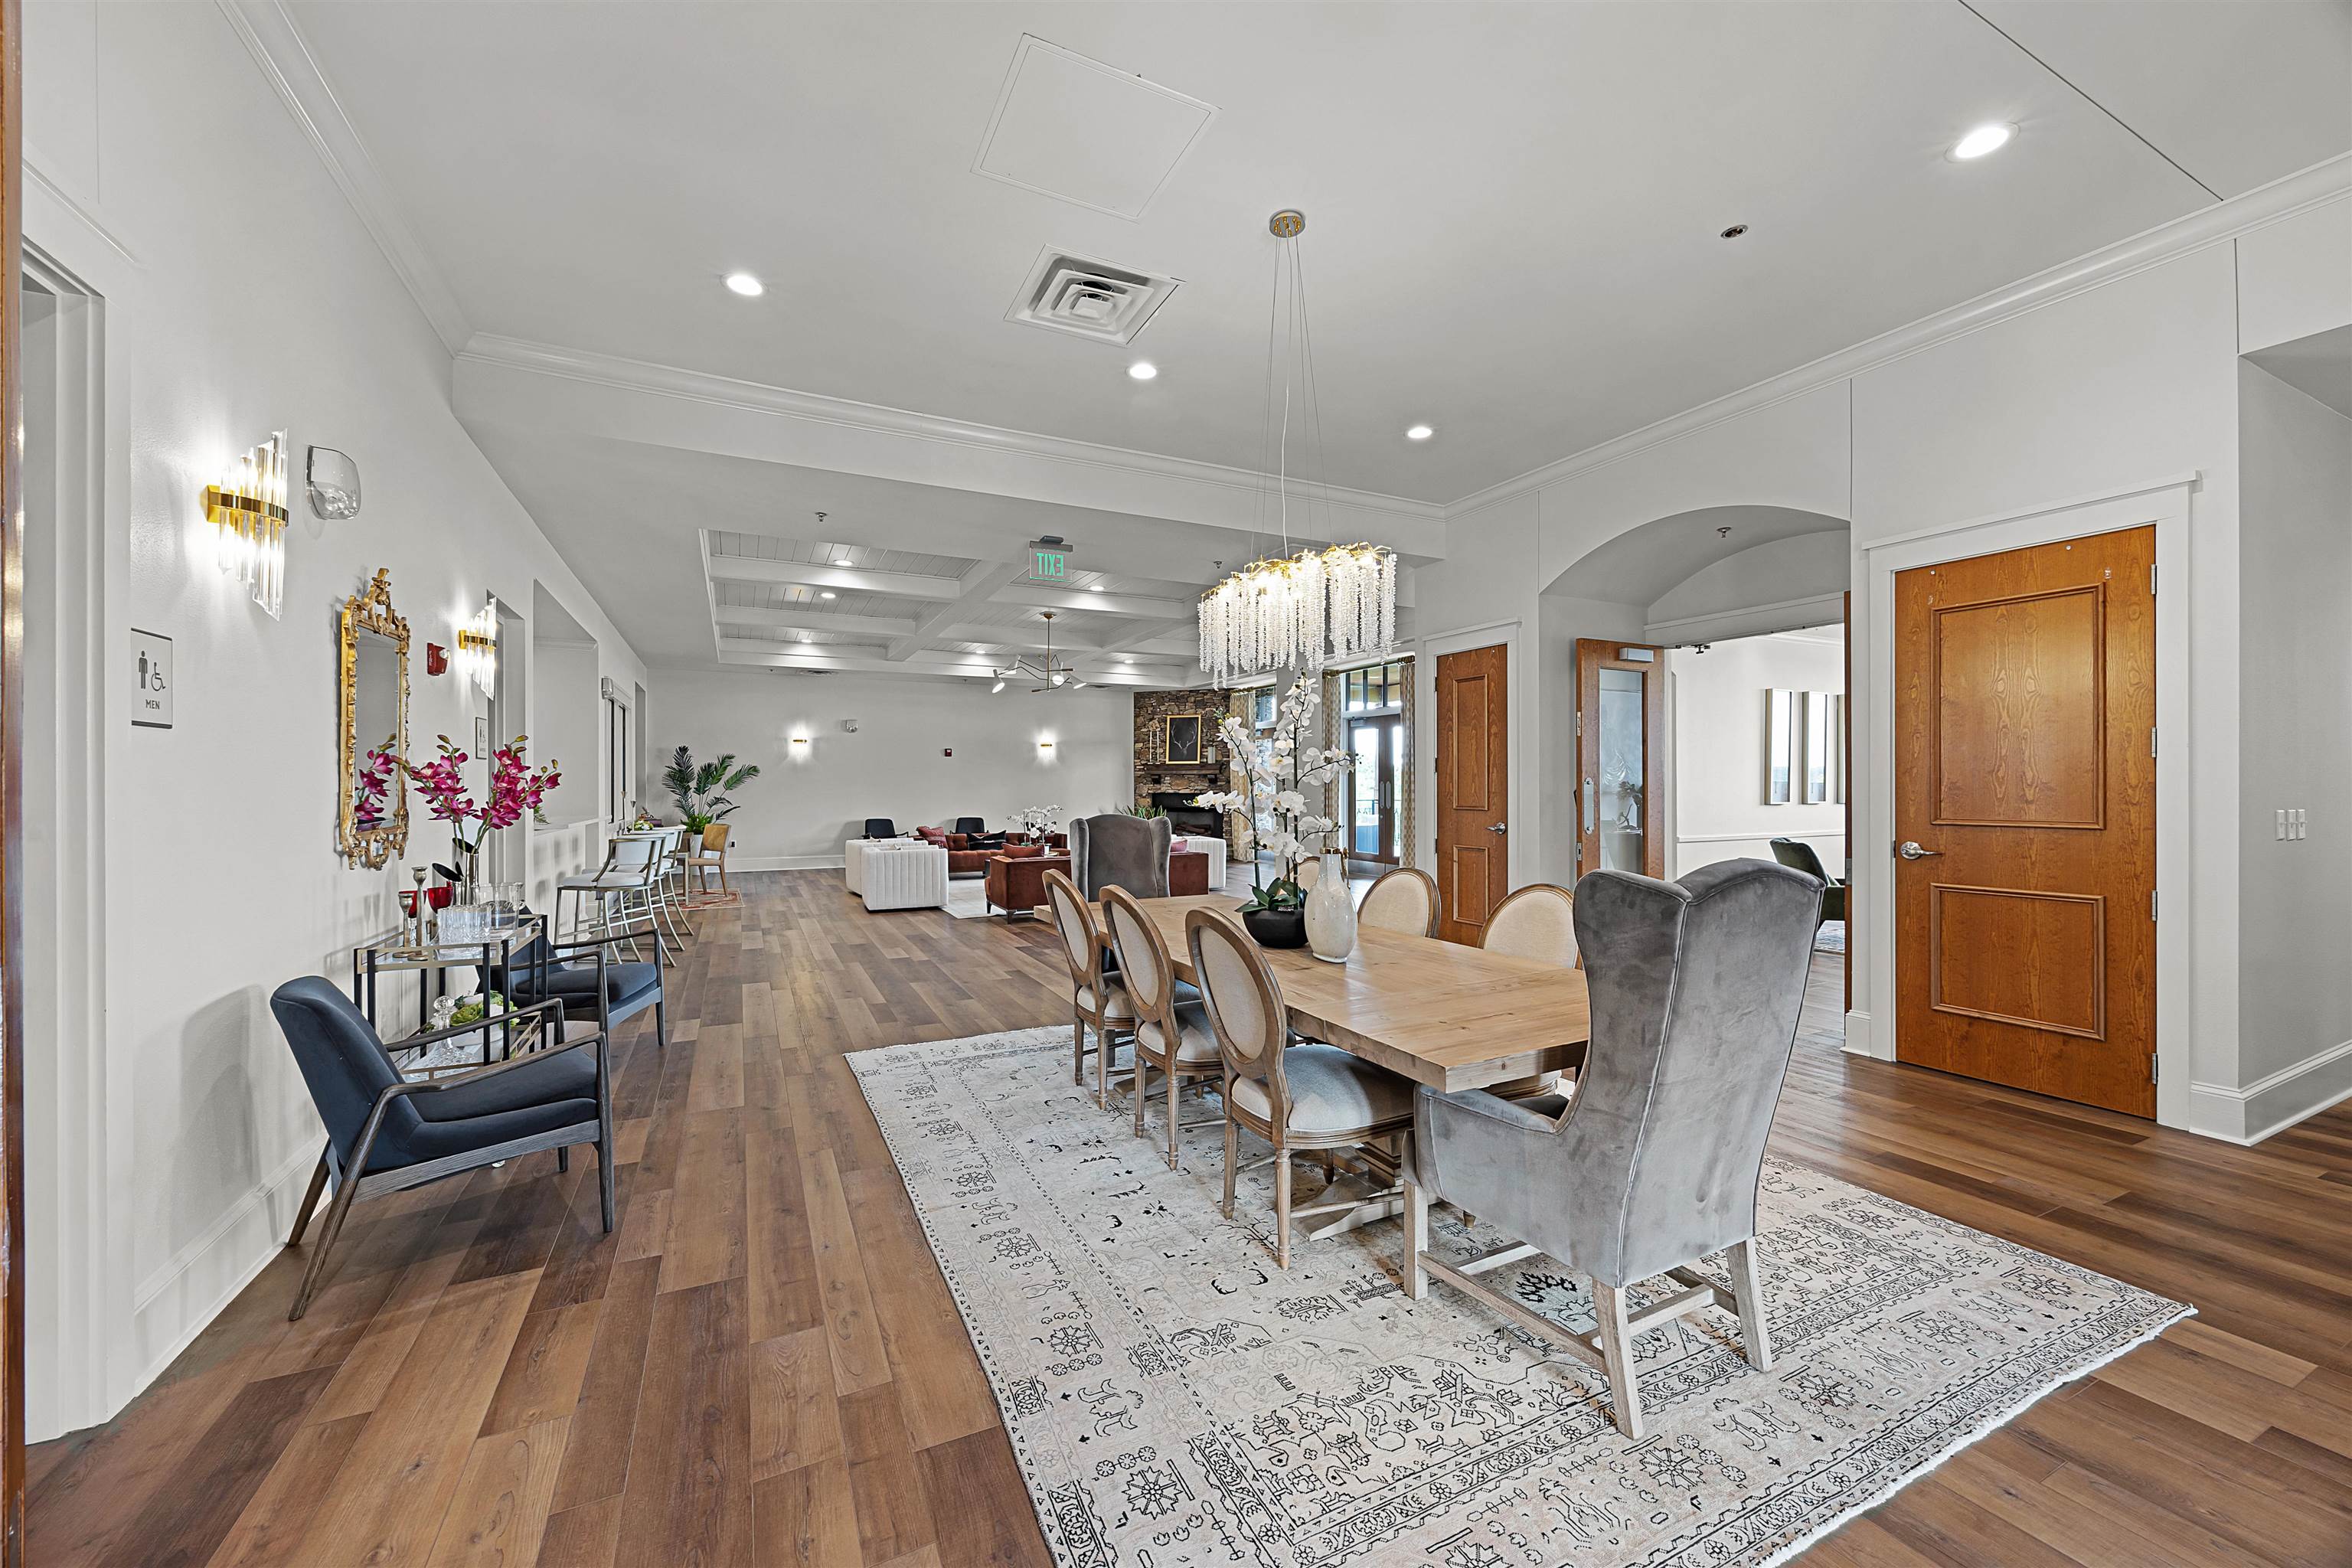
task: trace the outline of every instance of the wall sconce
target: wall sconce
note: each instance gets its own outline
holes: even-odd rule
[[[809,737],[805,734],[794,734],[789,738],[789,755],[796,762],[805,761],[811,753]]]
[[[322,521],[339,521],[356,516],[361,509],[362,495],[359,470],[352,458],[339,450],[314,446],[309,447],[307,466],[307,490],[312,515]]]
[[[1049,739],[1037,742],[1038,750],[1043,760],[1051,761],[1055,748],[1055,742]]]
[[[462,679],[469,679],[486,698],[494,694],[498,662],[498,602],[492,595],[469,626],[461,626],[457,635],[457,653]]]
[[[215,558],[222,571],[249,589],[251,599],[274,619],[281,616],[284,581],[285,531],[288,521],[285,431],[277,431],[265,445],[252,448],[220,483],[205,487],[204,497],[207,519],[215,528]]]

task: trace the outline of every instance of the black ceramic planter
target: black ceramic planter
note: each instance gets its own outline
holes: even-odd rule
[[[1307,945],[1304,909],[1293,909],[1245,910],[1242,916],[1243,923],[1254,940],[1263,947],[1270,949],[1295,949]]]

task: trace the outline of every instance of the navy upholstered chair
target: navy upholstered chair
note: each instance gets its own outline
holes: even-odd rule
[[[560,1000],[568,1019],[595,1019],[608,1029],[650,1008],[655,1014],[657,1047],[667,1048],[666,1002],[660,964],[651,962],[618,962],[608,959],[612,937],[553,941],[541,934],[517,950],[511,960],[511,984],[506,969],[477,970],[486,989],[505,994],[510,1005],[525,1006],[551,1000]]]
[[[614,1224],[613,1131],[607,1030],[599,1023],[567,1023],[553,998],[521,1013],[543,1013],[542,1026],[555,1037],[548,1047],[451,1078],[404,1080],[365,1016],[331,981],[311,975],[286,983],[272,994],[271,1006],[327,1131],[326,1144],[297,1215],[288,1246],[299,1246],[329,1177],[336,1188],[289,1318],[300,1319],[324,1275],[326,1260],[355,1198],[402,1190],[541,1150],[558,1150],[561,1163],[575,1143],[597,1147],[604,1229]],[[403,1047],[482,1033],[477,1024],[406,1037]]]
[[[1165,817],[1145,819],[1117,813],[1074,819],[1068,829],[1071,875],[1086,900],[1098,900],[1104,889],[1116,884],[1138,898],[1167,898],[1172,827]]]
[[[1406,1292],[1419,1299],[1432,1272],[1519,1327],[1572,1352],[1607,1374],[1617,1426],[1637,1439],[1643,1425],[1631,1346],[1643,1332],[1711,1303],[1738,1314],[1748,1361],[1767,1369],[1772,1355],[1754,1246],[1761,1161],[1799,1024],[1821,886],[1815,879],[1769,862],[1744,858],[1702,867],[1676,884],[1606,869],[1586,875],[1574,891],[1574,924],[1591,994],[1591,1044],[1574,1094],[1511,1101],[1483,1090],[1417,1093],[1413,1172],[1406,1194]],[[1599,1332],[1581,1336],[1480,1285],[1472,1275],[1538,1252],[1590,1278]],[[1429,1199],[1450,1201],[1520,1240],[1479,1257],[1447,1263],[1427,1254]],[[1683,1289],[1629,1313],[1628,1288],[1664,1274]],[[1715,1286],[1690,1266],[1727,1248],[1730,1290]]]
[[[888,838],[898,837],[893,820],[888,818],[870,817],[864,820],[863,837],[871,839]]]

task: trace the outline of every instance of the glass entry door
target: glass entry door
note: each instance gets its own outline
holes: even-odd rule
[[[1399,784],[1407,763],[1403,755],[1404,730],[1400,715],[1394,713],[1349,721],[1349,748],[1354,759],[1349,789],[1348,850],[1349,858],[1395,864],[1399,860],[1397,810]]]
[[[1662,647],[1578,638],[1576,648],[1579,699],[1577,719],[1578,755],[1579,873],[1599,868],[1624,870],[1654,877],[1664,876],[1664,666]]]

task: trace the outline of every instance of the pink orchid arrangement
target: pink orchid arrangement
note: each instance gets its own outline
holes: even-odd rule
[[[383,826],[385,821],[385,802],[394,772],[399,761],[392,752],[392,742],[388,737],[385,742],[365,752],[354,783],[353,822],[360,830],[368,831]]]
[[[471,858],[488,832],[515,825],[527,811],[536,816],[546,794],[561,783],[559,764],[553,761],[534,772],[525,762],[526,737],[520,735],[491,752],[491,777],[488,801],[478,803],[467,789],[462,769],[472,759],[445,734],[437,737],[437,754],[421,765],[392,758],[416,786],[434,818],[450,823],[459,856]],[[467,825],[475,825],[469,838]]]

